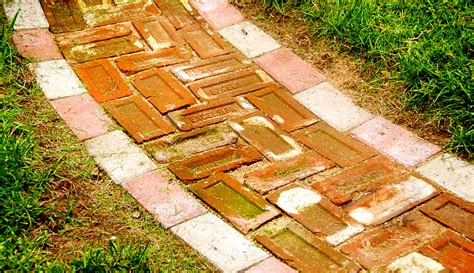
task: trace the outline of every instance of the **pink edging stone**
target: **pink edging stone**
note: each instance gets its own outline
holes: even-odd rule
[[[291,268],[287,265],[277,259],[273,257],[271,257],[253,266],[244,272],[247,273],[270,273],[268,272],[275,273],[294,273],[299,272],[296,270]]]
[[[59,59],[63,58],[50,32],[46,29],[30,29],[26,30],[18,30],[14,32],[13,39],[14,43],[17,49],[21,55],[27,58],[38,61],[43,61]]]
[[[405,129],[396,125],[381,117],[375,117],[375,118],[363,124],[352,131],[356,138],[357,138],[381,152],[393,158],[408,167],[412,167],[440,151],[440,147],[430,143],[416,136],[416,135]]]
[[[199,14],[204,18],[213,29],[218,30],[231,25],[241,22],[244,18],[244,17],[237,8],[229,4],[227,0],[191,0],[190,2],[194,8],[198,10]]]
[[[140,204],[157,217],[157,218],[166,229],[203,214],[207,212],[206,208],[195,199],[183,190],[178,184],[171,182],[158,171],[154,171],[150,173],[125,182],[123,186]]]
[[[320,72],[304,61],[290,50],[287,48],[281,48],[257,58],[253,60],[276,80],[289,89],[294,94],[302,91],[326,80],[326,77]]]
[[[92,97],[86,93],[79,95],[51,101],[51,104],[78,138],[80,140],[84,140],[105,134],[112,123],[110,119],[102,110]]]

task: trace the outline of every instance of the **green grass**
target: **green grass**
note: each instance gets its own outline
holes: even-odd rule
[[[180,272],[215,271],[212,267],[195,252],[183,244],[167,231],[124,190],[99,171],[85,149],[83,143],[79,142],[55,112],[41,92],[27,68],[27,60],[22,59],[11,43],[12,25],[7,23],[0,8],[1,38],[0,63],[0,270],[16,272],[33,271],[58,272],[146,272],[151,271]]]
[[[369,0],[352,1],[333,0],[319,1],[299,0],[265,0],[264,4],[275,8],[284,14],[290,10],[298,12],[310,26],[315,37],[325,37],[332,41],[337,50],[343,50],[365,61],[361,68],[369,78],[395,82],[404,86],[405,91],[402,95],[406,106],[416,109],[428,117],[435,126],[446,129],[451,137],[448,149],[472,159],[474,155],[474,98],[473,55],[474,31],[472,2],[466,0],[438,1],[416,0],[412,1],[392,0],[379,1]]]

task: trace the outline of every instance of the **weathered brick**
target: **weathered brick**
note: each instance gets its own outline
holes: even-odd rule
[[[342,134],[321,121],[320,123],[293,134],[297,139],[307,146],[313,149],[320,154],[334,161],[339,165],[343,167],[351,166],[376,155],[375,151],[374,151],[365,145],[350,137]]]
[[[186,48],[180,47],[174,47],[172,48],[162,49],[158,51],[152,52],[147,52],[130,55],[121,57],[116,59],[116,63],[119,68],[124,72],[128,74],[135,73],[143,70],[150,69],[155,67],[157,68],[169,65],[180,63],[191,59],[192,55]]]
[[[249,58],[253,58],[263,54],[279,48],[280,46],[276,41],[263,31],[249,21],[244,21],[237,24],[219,30],[220,34],[235,47],[238,49]]]
[[[258,228],[259,226],[280,214],[275,208],[254,192],[244,187],[236,180],[230,176],[223,173],[219,173],[189,186],[190,189],[210,206],[216,210],[245,234],[254,229]]]
[[[44,28],[48,28],[48,23],[38,0],[26,0],[20,1],[16,0],[12,1],[4,1],[2,2],[5,13],[8,19],[8,21],[12,22],[14,18],[18,11],[19,11],[17,18],[13,27],[15,30],[26,29]]]
[[[46,29],[30,29],[26,30],[19,30],[14,32],[13,39],[16,48],[21,55],[33,61],[45,61],[59,59],[63,58],[50,32]]]
[[[112,132],[96,137],[86,141],[86,146],[89,152],[94,158],[101,168],[103,168],[115,183],[121,183],[125,181],[150,172],[156,169],[156,165],[135,145],[131,141],[123,132],[117,130]]]
[[[363,109],[355,105],[351,99],[335,88],[330,83],[324,82],[305,90],[295,95],[295,99],[297,100],[311,111],[333,127],[339,131],[344,132],[361,124],[372,118],[372,115]]]
[[[457,198],[447,193],[445,193],[428,202],[421,207],[421,211],[430,217],[463,234],[470,239],[474,241],[474,204],[465,201],[459,198]]]
[[[281,89],[273,85],[269,87],[253,92],[245,96],[245,97],[266,115],[288,132],[291,132],[295,130],[300,129],[315,123],[320,120],[315,115],[305,108],[295,100],[291,96]]]
[[[236,147],[229,145],[223,147],[201,153],[180,161],[172,163],[168,167],[176,176],[183,180],[188,182],[194,180],[204,178],[213,174],[230,170],[237,168],[244,164],[248,164],[260,160],[260,154],[255,149],[250,146]]]
[[[241,234],[216,216],[208,213],[171,228],[172,232],[178,236],[210,261],[220,270],[224,272],[238,272],[247,268],[269,257],[267,253],[254,245],[251,241],[247,239]]]
[[[154,0],[163,13],[174,26],[175,28],[179,29],[184,27],[196,23],[192,16],[188,13],[180,1],[172,0]]]
[[[254,68],[247,68],[242,70],[230,72],[228,73],[207,78],[193,82],[188,85],[195,95],[200,98],[208,101],[226,97],[233,97],[266,87],[270,85],[271,80],[264,75],[262,75],[263,72]]]
[[[234,53],[198,61],[189,64],[179,65],[174,67],[171,69],[172,73],[182,81],[186,83],[198,80],[204,78],[218,75],[230,72],[248,67],[250,61],[246,60],[241,54],[237,53]]]
[[[150,18],[135,20],[132,22],[135,27],[148,44],[153,50],[157,50],[174,46],[176,46],[183,43],[184,41],[176,31],[173,26],[166,18],[162,17],[154,17]]]
[[[460,236],[450,231],[444,234],[434,241],[419,249],[421,253],[430,257],[440,262],[452,272],[467,273],[472,272],[474,261],[474,243],[466,240]]]
[[[446,230],[444,227],[424,216],[418,212],[413,212],[402,216],[401,218],[393,220],[387,224],[363,233],[350,242],[342,246],[341,250],[355,259],[363,266],[368,269],[373,269],[384,265],[401,255],[406,254],[415,249],[420,245],[429,240],[434,238]]]
[[[213,29],[218,30],[231,25],[238,23],[244,19],[243,15],[241,14],[239,10],[230,4],[225,0],[191,0],[190,3],[197,9],[199,13],[207,22]]]
[[[198,128],[217,123],[227,120],[227,119],[248,113],[254,110],[253,106],[249,104],[246,100],[239,98],[240,99],[230,98],[225,98],[218,101],[214,101],[206,104],[194,106],[183,110],[170,113],[169,116],[176,125],[182,130],[187,131],[196,128]]]
[[[65,1],[45,0],[41,0],[41,4],[44,10],[46,16],[49,23],[50,28],[53,33],[59,33],[73,31],[82,30],[86,28],[86,24],[83,18],[83,15],[77,4],[77,1]]]
[[[229,122],[231,127],[241,136],[263,154],[267,158],[272,161],[288,160],[302,154],[303,151],[299,144],[288,135],[260,113],[256,112],[234,119]]]
[[[458,158],[452,154],[442,154],[417,169],[419,173],[436,183],[445,189],[470,202],[474,202],[474,179],[474,165],[471,164]]]
[[[334,163],[317,155],[309,153],[303,153],[302,155],[288,161],[277,162],[265,168],[248,173],[244,176],[245,180],[245,183],[260,193],[264,194],[271,190],[290,183],[298,179],[303,179],[314,174],[325,170],[335,165]]]
[[[179,33],[184,40],[196,51],[201,58],[208,58],[226,54],[231,52],[234,50],[224,42],[219,35],[203,28],[196,24],[194,25],[188,26],[179,30]]]
[[[157,110],[148,104],[141,96],[136,95],[123,99],[107,102],[104,106],[112,115],[133,137],[137,142],[141,142],[174,132],[174,128],[167,123]]]
[[[185,106],[195,103],[195,100],[182,85],[167,72],[159,69],[154,69],[152,70],[144,71],[134,77],[133,84],[147,100],[155,106],[161,113],[165,113],[169,111],[178,109]]]
[[[441,264],[432,259],[421,254],[417,252],[413,252],[400,258],[389,264],[386,268],[386,272],[420,272],[439,273],[446,272],[446,268]]]
[[[146,209],[156,217],[165,228],[169,228],[185,221],[206,213],[207,209],[188,193],[182,189],[177,183],[169,181],[160,171],[155,171],[148,174],[126,181],[123,185],[126,190]]]
[[[295,183],[271,193],[267,198],[271,203],[276,205],[285,212],[312,232],[325,237],[327,242],[332,245],[337,245],[345,241],[351,237],[363,231],[363,226],[358,224],[348,216],[341,209],[313,190],[299,183]]]
[[[320,240],[314,235],[300,226],[290,222],[286,227],[277,230],[269,229],[265,235],[259,235],[255,237],[257,241],[286,262],[297,269],[301,272],[358,272],[360,268],[358,265],[331,247],[325,242]]]
[[[107,132],[112,123],[110,119],[94,101],[88,94],[81,94],[83,95],[74,96],[53,101],[51,103],[55,109],[78,138],[80,141],[101,135]]]
[[[179,159],[202,152],[235,143],[237,141],[238,137],[230,127],[224,126],[214,126],[210,127],[201,128],[188,132],[163,137],[156,141],[151,143],[147,146],[156,160],[163,163],[167,163],[177,159]]]
[[[94,99],[99,102],[103,102],[119,98],[129,96],[133,93],[119,74],[116,68],[107,60],[97,60],[95,61],[89,62],[77,65],[74,67],[77,74],[81,79]]]
[[[307,63],[287,48],[281,48],[254,59],[254,61],[275,79],[290,90],[294,94],[302,91],[315,85],[325,81],[326,77],[319,71]]]
[[[395,181],[396,177],[397,177],[406,171],[404,168],[381,156],[378,156],[360,165],[345,170],[322,181],[317,182],[313,184],[313,187],[327,197],[334,203],[338,205],[342,205],[360,198],[377,190],[386,184]]]
[[[345,210],[350,216],[360,223],[367,225],[378,225],[408,210],[439,193],[436,189],[428,183],[418,177],[411,175],[407,175],[397,180],[397,184],[387,184],[375,192],[365,197],[360,199],[346,207]]]
[[[377,117],[354,129],[352,132],[357,138],[371,146],[377,150],[393,158],[408,167],[412,167],[440,151],[439,147],[419,138],[414,134],[403,128],[396,125],[381,117]]]

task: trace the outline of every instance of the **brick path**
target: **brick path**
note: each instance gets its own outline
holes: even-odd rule
[[[22,54],[39,61],[33,65],[40,86],[53,106],[112,180],[124,187],[165,226],[225,272],[292,272],[296,269],[305,272],[355,272],[361,269],[398,272],[474,272],[474,167],[398,126],[359,107],[329,83],[323,75],[244,18],[239,11],[224,0],[154,0],[75,1],[29,0],[4,5],[10,19],[18,6],[22,8],[13,40]]]

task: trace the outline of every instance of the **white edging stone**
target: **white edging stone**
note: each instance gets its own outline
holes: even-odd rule
[[[420,174],[436,183],[443,188],[470,202],[474,202],[474,165],[471,164],[458,158],[454,155],[445,153],[435,158],[417,169]]]
[[[156,169],[156,165],[149,159],[147,155],[140,150],[137,145],[133,144],[128,136],[123,132],[117,130],[86,141],[86,146],[89,152],[94,158],[101,168],[105,170],[114,182],[119,184],[125,181],[150,172]]]
[[[372,115],[363,109],[355,105],[350,98],[345,95],[330,84],[326,82],[317,85],[295,95],[295,99],[336,129],[342,132],[344,132],[361,124],[372,118]]]
[[[218,268],[224,272],[237,272],[245,269],[269,257],[268,254],[223,221],[211,213],[207,213],[171,228],[171,231],[178,236],[214,264]]]
[[[40,3],[38,0],[4,0],[4,9],[8,19],[11,23],[17,11],[20,10],[19,14],[16,20],[14,27],[15,30],[25,29],[44,28],[48,28],[49,26]]]
[[[64,60],[54,60],[50,61],[40,62],[36,64],[35,72],[37,81],[45,95],[49,99],[56,99],[86,93],[87,91],[68,63]]]
[[[249,58],[253,58],[269,52],[274,50],[280,48],[280,46],[277,41],[276,41],[266,33],[250,22],[248,21],[244,21],[239,23],[222,29],[218,31],[222,36]]]

